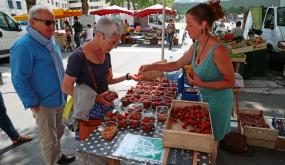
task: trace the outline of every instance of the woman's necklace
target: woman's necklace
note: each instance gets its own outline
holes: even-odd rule
[[[204,49],[207,44],[208,41],[210,36],[209,35],[204,45],[203,46],[200,54],[198,53],[196,57],[197,57],[197,63],[199,66],[200,62],[200,59],[202,55]],[[198,51],[197,50],[197,52],[198,52]]]

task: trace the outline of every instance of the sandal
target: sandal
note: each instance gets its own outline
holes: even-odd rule
[[[20,135],[17,139],[12,141],[13,145],[17,145],[25,143],[30,141],[34,138],[28,136],[22,135]]]

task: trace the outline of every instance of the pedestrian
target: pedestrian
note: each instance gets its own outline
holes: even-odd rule
[[[114,76],[113,74],[111,62],[110,51],[115,48],[117,48],[117,45],[120,39],[120,28],[118,24],[113,20],[106,17],[102,17],[97,23],[97,31],[95,37],[91,41],[86,43],[80,48],[75,50],[69,58],[62,86],[62,90],[65,94],[72,95],[74,94],[74,84],[84,84],[88,86],[94,90],[97,94],[94,107],[90,110],[89,115],[89,120],[101,120],[105,113],[113,109],[112,101],[109,101],[105,98],[108,92],[109,88],[108,84],[113,84],[118,83],[125,80],[137,80],[138,78],[133,74],[127,73],[123,75]],[[90,74],[94,75],[95,82],[93,82],[92,78]],[[89,64],[93,71],[88,71]],[[79,137],[81,134],[84,130],[79,130]],[[97,88],[93,85],[96,83]]]
[[[71,40],[72,42],[72,28],[69,23],[68,21],[63,22],[65,23],[65,28],[66,36],[66,40],[65,51],[72,51]]]
[[[222,140],[226,134],[230,133],[230,118],[233,107],[233,94],[232,89],[235,83],[233,66],[230,58],[228,49],[214,36],[210,33],[210,29],[212,26],[214,21],[220,18],[223,18],[224,14],[222,9],[218,1],[207,4],[203,3],[195,6],[187,11],[186,16],[187,29],[189,37],[196,40],[194,44],[192,44],[188,51],[186,51],[182,57],[176,61],[163,64],[153,64],[141,66],[140,73],[148,70],[171,71],[177,70],[182,67],[188,64],[191,64],[193,70],[192,74],[188,74],[190,84],[194,86],[198,86],[203,101],[208,103],[213,128],[213,132],[215,140],[218,141]]]
[[[10,58],[12,82],[15,89],[24,106],[25,109],[31,109],[37,125],[39,129],[40,145],[41,143],[42,154],[47,165],[64,164],[74,161],[74,156],[67,156],[61,152],[60,141],[64,133],[64,127],[62,123],[63,110],[65,105],[65,96],[61,91],[61,84],[63,80],[64,73],[64,69],[62,61],[62,57],[59,45],[55,41],[54,37],[55,23],[55,18],[53,14],[46,6],[40,5],[35,5],[29,10],[27,33],[17,40],[13,47],[12,45]]]
[[[72,27],[74,28],[74,40],[76,44],[76,48],[78,48],[80,45],[80,35],[83,29],[83,26],[79,21],[77,16],[75,16],[74,19],[74,23]]]
[[[243,29],[241,27],[241,21],[237,21],[236,23],[236,27],[233,29],[231,33],[232,33],[234,38],[238,38],[243,39]]]
[[[121,36],[120,40],[122,44],[126,43],[126,29],[125,24],[123,20],[121,20],[120,24],[120,28]]]
[[[20,135],[16,129],[15,128],[11,120],[7,114],[7,113],[3,98],[1,91],[0,94],[0,128],[8,135],[11,140],[13,145],[18,145],[27,142],[31,141],[33,138],[30,137],[25,135]]]
[[[86,42],[87,42],[93,39],[93,29],[90,24],[87,24],[86,37]]]
[[[167,37],[167,41],[169,44],[169,50],[170,50],[172,49],[173,39],[176,29],[175,27],[174,20],[172,19],[170,19],[168,24],[167,27],[167,33],[168,33]]]

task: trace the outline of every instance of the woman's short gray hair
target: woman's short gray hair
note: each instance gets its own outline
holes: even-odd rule
[[[114,35],[121,35],[120,31],[120,27],[118,23],[115,22],[115,20],[105,17],[101,17],[103,18],[100,18],[96,25],[96,31],[99,32],[103,33],[106,38],[110,37]]]
[[[49,8],[47,6],[43,5],[36,5],[32,7],[29,11],[29,20],[31,18],[35,18],[35,17],[40,11],[44,11],[48,10],[49,12]]]

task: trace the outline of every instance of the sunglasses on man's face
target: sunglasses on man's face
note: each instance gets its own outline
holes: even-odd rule
[[[37,18],[33,18],[33,20],[42,22],[47,26],[49,26],[53,24],[54,25],[55,25],[55,21],[53,20],[45,20]]]

